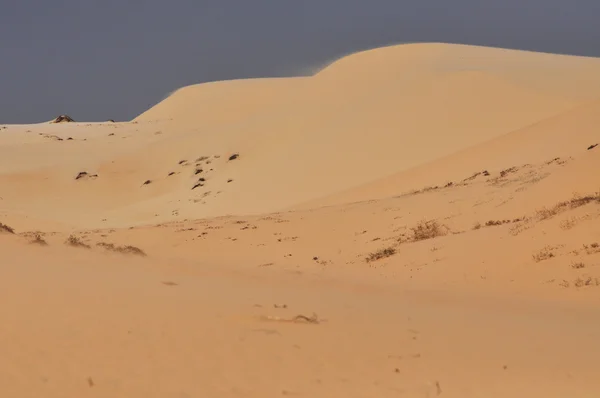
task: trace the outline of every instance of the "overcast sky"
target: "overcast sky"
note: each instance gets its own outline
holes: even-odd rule
[[[592,56],[600,56],[600,0],[169,0],[0,0],[0,123],[22,123],[46,121],[64,112],[79,121],[130,120],[180,86],[209,81],[238,78],[298,75],[350,52],[394,43],[428,41],[474,44]]]

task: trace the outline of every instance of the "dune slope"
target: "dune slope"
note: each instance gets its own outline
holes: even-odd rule
[[[185,87],[127,123],[73,123],[0,126],[0,397],[232,397],[299,396],[322,397],[600,397],[598,357],[600,266],[600,63],[597,59],[468,46],[430,43],[395,46],[350,54],[311,77],[217,82]]]
[[[7,193],[3,205],[14,211],[44,218],[43,206],[22,198],[42,197],[52,205],[55,218],[78,225],[116,225],[231,214],[259,213],[284,209],[332,195],[408,170],[414,169],[509,134],[582,109],[596,98],[600,85],[599,60],[457,45],[415,44],[373,50],[343,58],[311,78],[261,79],[209,83],[180,89],[130,123],[12,126],[2,134],[1,183]],[[72,180],[81,170],[100,175],[83,188]],[[13,144],[19,130],[28,142],[27,146]],[[226,159],[236,152],[241,156],[233,163]],[[431,175],[427,179],[437,180],[441,176]]]

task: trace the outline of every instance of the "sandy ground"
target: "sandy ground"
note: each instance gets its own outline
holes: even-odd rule
[[[599,397],[600,349],[600,145],[600,63],[598,59],[444,44],[415,44],[377,49],[343,58],[312,77],[219,82],[183,88],[130,122],[0,125],[0,393],[1,397],[239,397],[292,396],[321,397]]]

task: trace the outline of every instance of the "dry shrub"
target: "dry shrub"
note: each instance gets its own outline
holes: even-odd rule
[[[584,196],[575,195],[571,200],[560,202],[551,208],[543,208],[537,211],[536,215],[539,220],[545,220],[551,218],[560,213],[567,210],[571,209],[575,209],[582,206],[595,202],[600,204],[600,192],[598,192],[593,194]]]
[[[582,262],[576,262],[578,263],[574,263],[570,266],[575,269],[580,269],[585,268],[585,264]]]
[[[587,254],[589,255],[597,253],[600,253],[600,244],[599,244],[595,242],[589,245],[585,245],[584,243],[583,247]]]
[[[477,230],[481,229],[482,226],[481,223],[478,222],[474,224],[473,229],[473,230]]]
[[[32,240],[28,243],[32,244],[36,244],[42,246],[47,246],[48,244],[42,237],[40,234],[36,233],[33,237],[33,240]]]
[[[573,282],[574,286],[580,288],[580,287],[589,286],[600,286],[600,279],[596,278],[588,277],[584,279],[580,277]]]
[[[116,246],[111,243],[100,242],[96,245],[103,248],[106,250],[123,254],[139,255],[145,257],[146,253],[142,250],[134,246],[129,245],[123,246]]]
[[[0,233],[2,232],[11,233],[9,234],[13,234],[15,233],[13,228],[7,225],[0,222]]]
[[[536,253],[532,256],[535,262],[540,262],[555,257],[555,254],[552,252],[553,248],[549,246],[547,246],[541,250],[537,253]]]
[[[437,237],[446,235],[447,232],[445,226],[440,225],[437,221],[433,220],[428,221],[424,221],[420,222],[417,226],[410,228],[413,232],[413,241],[420,241],[430,239]]]
[[[381,249],[371,253],[367,256],[366,261],[366,262],[370,262],[393,256],[397,252],[395,248],[392,246],[389,247]]]
[[[71,234],[65,242],[65,244],[66,244],[73,247],[84,248],[88,249],[92,248],[87,244],[80,240],[81,239]]]

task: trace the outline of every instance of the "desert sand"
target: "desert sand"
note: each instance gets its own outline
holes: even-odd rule
[[[0,396],[7,397],[360,397],[599,397],[600,389],[600,145],[600,59],[460,45],[430,43],[393,46],[358,53],[342,58],[311,77],[236,80],[186,86],[129,122],[77,122],[0,126]]]

